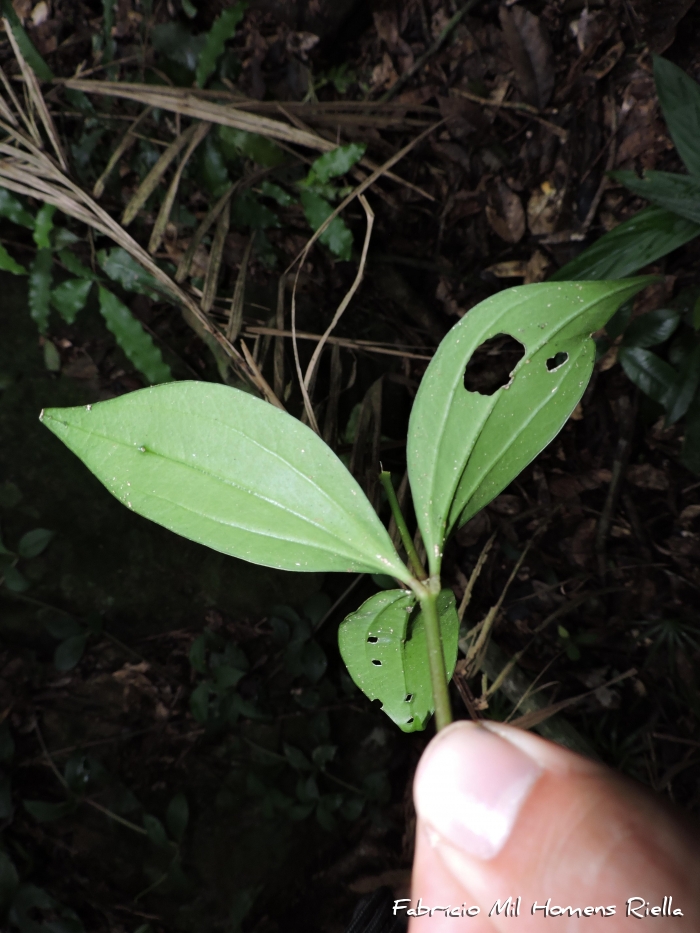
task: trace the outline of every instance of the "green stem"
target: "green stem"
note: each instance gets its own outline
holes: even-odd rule
[[[436,720],[438,732],[452,722],[452,716],[441,631],[437,605],[437,599],[439,591],[439,580],[436,587],[424,588],[424,595],[419,595],[420,602],[424,620],[430,672]]]
[[[419,580],[425,580],[428,575],[420,560],[400,507],[393,485],[390,472],[383,470],[380,474],[380,480],[386,493],[392,513],[404,547],[410,563]]]

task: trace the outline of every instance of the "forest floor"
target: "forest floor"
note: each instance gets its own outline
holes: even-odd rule
[[[337,650],[337,625],[377,588],[369,578],[276,573],[213,554],[127,513],[35,419],[42,407],[110,399],[145,385],[90,304],[71,325],[55,315],[41,338],[26,310],[25,280],[3,274],[5,339],[0,354],[0,520],[5,546],[38,525],[56,533],[44,552],[19,564],[29,584],[21,593],[0,589],[0,910],[22,883],[7,922],[17,929],[133,933],[230,931],[343,933],[360,897],[386,885],[402,897],[410,878],[413,818],[410,792],[413,770],[433,730],[404,736],[349,683]],[[605,174],[612,169],[681,170],[653,88],[652,53],[659,53],[698,77],[700,12],[691,0],[545,0],[523,3],[474,2],[463,17],[452,0],[331,4],[250,3],[221,64],[221,98],[330,142],[365,144],[367,161],[354,167],[353,183],[408,145],[412,148],[366,192],[374,220],[364,279],[322,356],[313,401],[324,434],[379,507],[378,466],[404,476],[407,418],[423,372],[441,337],[477,303],[507,286],[540,282],[645,204]],[[490,652],[479,675],[467,678],[458,664],[452,696],[456,717],[514,718],[603,759],[691,812],[700,809],[700,479],[680,463],[683,423],[665,426],[662,408],[635,389],[619,364],[616,342],[597,361],[590,386],[561,433],[509,487],[455,535],[446,555],[445,577],[459,601],[481,556],[484,560],[464,622],[476,624],[498,603]],[[191,85],[200,35],[210,29],[219,8],[125,0],[111,6],[113,63],[105,59],[103,7],[71,0],[12,2],[38,52],[60,76]],[[250,183],[255,197],[235,202],[221,257],[219,294],[230,296],[246,270],[241,336],[267,380],[295,416],[304,412],[289,335],[290,283],[280,277],[311,235],[300,203]],[[43,88],[80,185],[90,191],[137,111],[130,102],[91,93],[92,117],[45,82]],[[355,201],[343,215],[355,241],[350,262],[316,244],[299,275],[297,323],[302,367],[357,273],[367,216]],[[220,369],[205,343],[165,301],[123,292],[128,307],[156,342],[176,378],[220,380]],[[208,141],[155,258],[174,269],[232,169]],[[117,218],[165,143],[180,131],[179,116],[149,117],[106,185],[99,204]],[[634,300],[633,318],[667,306],[681,291],[700,286],[700,238],[646,269],[660,277]],[[472,369],[473,388],[484,389],[511,368],[506,346],[495,345]],[[2,222],[0,241],[27,264],[37,248],[30,232]],[[129,231],[146,246],[162,192],[155,193]],[[75,255],[94,267],[95,243],[76,224]],[[517,666],[495,695],[486,692],[504,664],[517,654]],[[289,144],[294,171],[319,153]],[[230,297],[211,306],[211,321],[225,323]],[[16,72],[10,43],[0,42],[2,68]],[[216,677],[221,666],[237,674],[235,684]],[[202,296],[204,272],[188,286]],[[207,241],[194,260],[206,269]]]

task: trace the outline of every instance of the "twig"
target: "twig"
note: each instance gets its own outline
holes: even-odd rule
[[[568,131],[543,117],[535,107],[525,103],[504,101],[500,102],[481,97],[470,92],[456,88],[450,88],[450,95],[459,96],[476,103],[496,109],[507,109],[522,113],[537,121],[551,132],[559,137],[564,143],[568,141],[569,136]]]
[[[471,574],[466,588],[458,609],[458,617],[461,624],[467,608],[471,600],[472,592],[489,554],[497,535],[495,532],[487,541],[482,550],[475,566]]]
[[[437,37],[425,52],[415,62],[411,69],[398,79],[392,87],[379,99],[379,103],[385,103],[389,101],[422,69],[424,65],[442,46],[452,32],[471,9],[477,4],[478,0],[468,0],[461,9],[454,14]]]
[[[358,340],[329,336],[326,341],[329,344],[333,344],[350,349],[359,350],[381,354],[419,360],[430,361],[432,356],[421,354],[417,354],[381,345],[373,341]],[[249,336],[268,335],[280,338],[292,337],[292,331],[283,329],[264,326],[251,325],[246,327],[244,333]],[[296,336],[298,340],[307,340],[320,341],[322,335],[296,330]]]

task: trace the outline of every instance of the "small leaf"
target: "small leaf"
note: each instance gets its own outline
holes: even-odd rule
[[[35,224],[35,220],[31,213],[28,212],[18,198],[5,188],[0,186],[0,217],[4,217],[16,224],[21,225],[33,230]]]
[[[618,279],[629,275],[680,247],[700,234],[700,226],[661,207],[651,205],[602,236],[576,258],[555,273],[548,281],[561,281]]]
[[[266,167],[274,167],[282,163],[286,157],[284,151],[269,138],[253,133],[227,126],[219,125],[217,132],[220,148],[225,157],[232,160],[240,156],[250,159],[257,164]],[[279,187],[267,181],[262,184],[270,184],[274,188]]]
[[[648,348],[665,342],[675,331],[680,323],[681,317],[680,313],[674,309],[662,308],[643,314],[632,321],[624,331],[622,346]]]
[[[73,324],[78,313],[85,306],[93,281],[84,279],[68,279],[56,287],[51,294],[51,302],[67,324]]]
[[[675,383],[664,399],[664,403],[666,410],[666,423],[670,425],[676,422],[687,412],[700,384],[700,344],[697,344],[692,352],[687,355],[676,378]]]
[[[680,156],[691,175],[700,176],[700,149],[697,144],[700,137],[700,85],[680,68],[666,59],[654,54],[653,60],[656,89],[663,114],[673,141]]]
[[[97,253],[97,261],[106,274],[114,281],[121,285],[126,292],[134,292],[145,295],[153,300],[163,300],[163,294],[159,284],[128,252],[120,247],[116,247],[108,250],[102,250]]]
[[[434,710],[425,631],[422,613],[412,614],[416,604],[415,596],[403,590],[378,592],[344,620],[339,629],[339,646],[341,655],[355,683],[372,700],[381,699],[383,711],[405,732],[422,731]],[[452,676],[456,662],[459,623],[452,590],[443,590],[437,598],[448,681]]]
[[[18,552],[20,557],[27,559],[33,558],[41,554],[46,548],[54,536],[55,532],[42,528],[38,528],[25,533],[21,538],[18,545]]]
[[[352,233],[340,216],[336,216],[325,231],[319,237],[320,241],[329,248],[334,255],[343,260],[350,261],[352,253],[353,237]],[[312,190],[302,190],[300,198],[306,218],[313,230],[317,230],[333,212],[332,206],[322,197]]]
[[[44,364],[48,371],[58,373],[61,369],[61,359],[60,354],[55,344],[47,338],[44,342],[43,348]]]
[[[505,290],[472,308],[442,341],[424,375],[410,417],[407,450],[408,471],[416,514],[433,575],[440,572],[444,540],[454,526],[463,524],[502,491],[563,427],[589,382],[595,357],[595,345],[589,335],[603,326],[619,306],[653,279],[641,278],[624,282],[544,284],[527,285]],[[487,395],[465,389],[465,369],[476,348],[499,333],[508,335],[523,345],[523,355],[512,372],[510,382]]]
[[[295,770],[302,771],[309,771],[313,769],[311,763],[305,754],[300,750],[284,742],[283,748],[285,756],[290,764]]]
[[[143,819],[143,825],[147,832],[149,840],[158,848],[165,848],[170,846],[168,838],[162,823],[158,818],[150,814],[144,814]]]
[[[246,189],[234,200],[231,210],[231,221],[237,226],[248,227],[252,230],[261,230],[280,226],[279,220],[274,212],[264,205],[260,203],[256,197],[250,190]]]
[[[337,148],[320,156],[313,162],[306,183],[312,183],[317,180],[323,184],[336,177],[346,174],[355,164],[361,160],[365,153],[367,146],[363,143],[351,143]]]
[[[38,614],[39,618],[47,632],[56,639],[63,640],[83,633],[83,628],[74,618],[67,614],[51,609],[44,609]]]
[[[5,247],[0,244],[0,270],[8,272],[17,275],[27,275],[27,270],[25,267],[14,260],[7,251]]]
[[[276,201],[279,205],[285,207],[296,203],[296,199],[289,194],[282,188],[278,185],[266,179],[260,184],[260,195],[271,198]]]
[[[59,803],[54,803],[42,801],[23,800],[23,804],[26,810],[39,822],[48,822],[60,819],[73,813],[76,807],[76,802],[73,798]]]
[[[206,674],[208,670],[206,659],[206,639],[204,635],[199,635],[191,645],[189,656],[189,660],[191,665],[195,671],[201,674]]]
[[[69,637],[59,644],[56,648],[54,654],[53,662],[56,669],[63,672],[71,670],[76,667],[83,656],[89,635],[86,633]]]
[[[175,21],[154,27],[151,32],[151,38],[154,49],[162,56],[183,66],[194,73],[197,68],[200,57],[207,40],[206,35],[193,36],[189,28],[180,22]]]
[[[56,210],[55,205],[45,203],[39,210],[36,216],[34,227],[33,236],[34,241],[39,249],[51,249],[51,244],[50,235],[53,228],[53,216]]]
[[[658,171],[647,171],[642,178],[630,171],[617,171],[610,173],[612,177],[623,184],[635,194],[646,199],[675,214],[685,218],[696,224],[700,224],[700,177],[696,177]]]
[[[209,717],[209,705],[211,689],[211,682],[202,682],[195,688],[190,697],[190,709],[195,720],[200,723],[205,723]]]
[[[204,87],[207,80],[215,70],[218,59],[223,53],[226,41],[234,37],[238,25],[242,19],[247,6],[246,2],[238,2],[221,13],[216,19],[206,37],[206,41],[199,57],[196,70],[196,79],[198,87]]]
[[[167,382],[172,380],[172,374],[168,365],[164,363],[161,352],[155,345],[150,336],[126,306],[111,292],[100,285],[99,290],[100,310],[108,328],[115,337],[118,344],[134,367],[152,384]]]
[[[167,827],[171,837],[179,843],[183,840],[189,820],[189,808],[186,796],[181,792],[172,797],[167,809],[165,818]]]
[[[42,421],[78,455],[117,498],[135,511],[183,535],[225,553],[278,569],[314,571],[386,572],[407,583],[411,578],[364,493],[329,447],[312,431],[290,415],[240,390],[202,382],[178,382],[138,391],[87,407],[45,410]]]
[[[320,745],[315,748],[312,753],[312,760],[317,767],[324,769],[328,763],[334,759],[337,751],[337,746],[329,745]]]
[[[196,162],[199,180],[203,186],[215,198],[219,198],[229,187],[231,183],[222,152],[214,135],[210,133],[198,148]]]
[[[47,330],[49,318],[52,274],[52,253],[50,249],[39,249],[29,270],[29,289],[28,298],[31,317],[38,326],[40,333],[44,334]]]
[[[8,565],[4,567],[0,567],[0,579],[2,579],[5,585],[10,591],[20,593],[24,592],[29,588],[29,584],[25,577],[13,565]]]
[[[58,254],[61,262],[69,272],[81,279],[90,279],[94,280],[97,276],[77,258],[74,253],[67,249],[61,249]],[[105,256],[114,251],[101,251],[98,254],[98,261],[100,256]],[[143,269],[139,266],[142,274],[147,275]]]
[[[650,350],[636,347],[621,347],[618,358],[628,378],[643,392],[655,401],[663,403],[669,392],[673,390],[677,376],[673,368]]]

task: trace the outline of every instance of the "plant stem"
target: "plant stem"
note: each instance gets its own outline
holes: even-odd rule
[[[449,725],[452,721],[452,715],[443,647],[437,604],[439,585],[438,580],[438,592],[434,592],[432,587],[425,589],[424,594],[419,596],[424,619],[429,665],[432,687],[437,729],[439,731]]]
[[[399,504],[393,485],[390,472],[383,470],[380,474],[380,480],[385,490],[394,519],[413,571],[417,576],[419,580],[426,580],[427,572],[423,567],[415,547]]]

